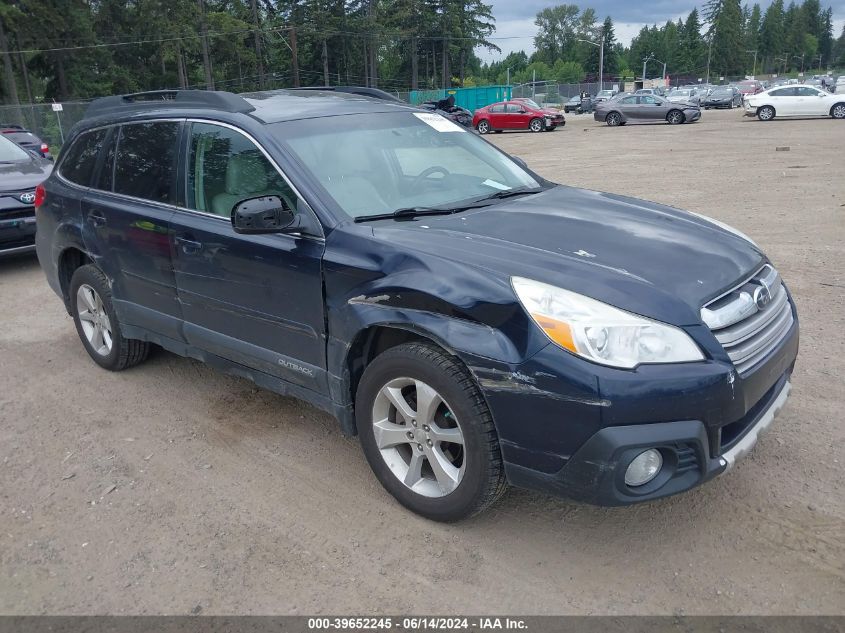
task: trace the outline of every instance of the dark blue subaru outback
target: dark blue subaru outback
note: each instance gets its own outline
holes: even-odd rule
[[[435,520],[454,521],[485,509],[511,484],[602,505],[626,505],[682,492],[723,473],[750,450],[785,402],[799,345],[795,307],[775,268],[749,238],[716,221],[641,200],[553,184],[481,138],[434,113],[379,99],[339,92],[282,91],[240,96],[220,92],[170,91],[104,98],[91,104],[86,119],[76,126],[54,172],[37,192],[37,252],[49,283],[64,303],[91,358],[104,369],[123,370],[145,360],[151,344],[216,366],[278,393],[298,397],[337,416],[346,434],[358,434],[373,472],[392,495],[412,510]]]

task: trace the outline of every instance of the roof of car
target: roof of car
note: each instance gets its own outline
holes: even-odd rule
[[[396,100],[339,90],[297,89],[287,90],[278,90],[239,94],[220,91],[180,90],[158,91],[108,97],[94,100],[86,112],[86,118],[107,116],[135,115],[140,112],[185,110],[204,111],[215,111],[246,114],[264,123],[374,112],[386,112],[406,110],[412,106]]]

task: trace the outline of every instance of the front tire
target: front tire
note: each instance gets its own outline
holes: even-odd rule
[[[759,108],[757,112],[757,116],[760,121],[770,121],[774,119],[776,114],[775,109],[771,106],[766,105]]]
[[[667,115],[666,119],[669,124],[674,125],[678,125],[683,123],[685,119],[684,115],[681,111],[677,110],[671,110]]]
[[[837,119],[841,119],[839,120],[845,119],[845,103],[836,103],[831,109],[831,114],[832,118]]]
[[[483,120],[478,123],[476,130],[483,135],[489,133],[491,128],[488,121]]]
[[[496,501],[507,487],[498,440],[489,409],[471,375],[459,361],[435,346],[424,343],[408,343],[387,350],[368,365],[358,386],[355,405],[356,422],[363,450],[374,473],[386,490],[405,507],[429,519],[447,522],[456,521],[479,513]]]
[[[113,307],[110,284],[104,274],[93,265],[86,265],[78,268],[73,274],[70,285],[69,296],[74,321],[79,336],[87,352],[94,362],[105,369],[112,371],[119,371],[141,363],[147,358],[149,351],[149,342],[124,338],[121,332],[120,323]]]
[[[528,129],[533,133],[537,133],[543,131],[543,124],[542,120],[538,118],[533,118],[529,123]]]

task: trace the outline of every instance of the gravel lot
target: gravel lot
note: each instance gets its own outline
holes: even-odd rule
[[[89,361],[59,300],[51,293],[33,256],[0,261],[0,298],[5,322],[0,339],[0,614],[346,613],[685,614],[842,614],[845,603],[845,425],[845,163],[845,123],[829,120],[745,121],[738,111],[708,111],[699,124],[672,127],[661,124],[607,128],[586,116],[569,115],[565,128],[546,134],[514,133],[488,137],[554,181],[648,198],[714,216],[752,235],[776,263],[794,293],[802,321],[802,346],[791,399],[773,429],[733,472],[683,496],[626,509],[593,508],[513,489],[491,512],[457,525],[440,525],[415,517],[394,503],[372,476],[355,439],[342,437],[334,420],[302,403],[257,390],[251,383],[219,374],[198,363],[161,352],[136,369],[112,375]]]

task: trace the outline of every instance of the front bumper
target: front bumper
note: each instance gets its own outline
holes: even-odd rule
[[[721,455],[712,455],[707,430],[703,422],[695,420],[604,428],[589,439],[559,472],[543,473],[518,465],[506,463],[507,478],[514,485],[537,490],[591,504],[603,506],[622,506],[656,499],[684,492],[728,471],[753,449],[761,435],[770,428],[774,420],[785,404],[791,389],[790,376],[787,372],[766,396],[747,431]],[[643,451],[651,448],[659,450],[663,458],[663,468],[652,481],[636,488],[625,485],[625,471],[633,459]]]
[[[550,344],[521,365],[491,368],[479,359],[470,364],[493,414],[508,478],[511,484],[600,505],[623,505],[658,498],[688,490],[731,468],[756,442],[757,437],[768,427],[790,393],[788,385],[798,353],[799,339],[798,318],[793,309],[794,323],[775,349],[751,371],[739,374],[706,325],[686,329],[711,358],[702,362],[662,365],[643,365],[633,370],[620,370],[589,363]],[[672,467],[670,478],[631,492],[623,485],[626,465],[641,450],[657,446],[666,451],[666,463]]]
[[[36,221],[33,207],[21,207],[23,208],[3,209],[0,213],[0,256],[34,251],[35,246]]]

